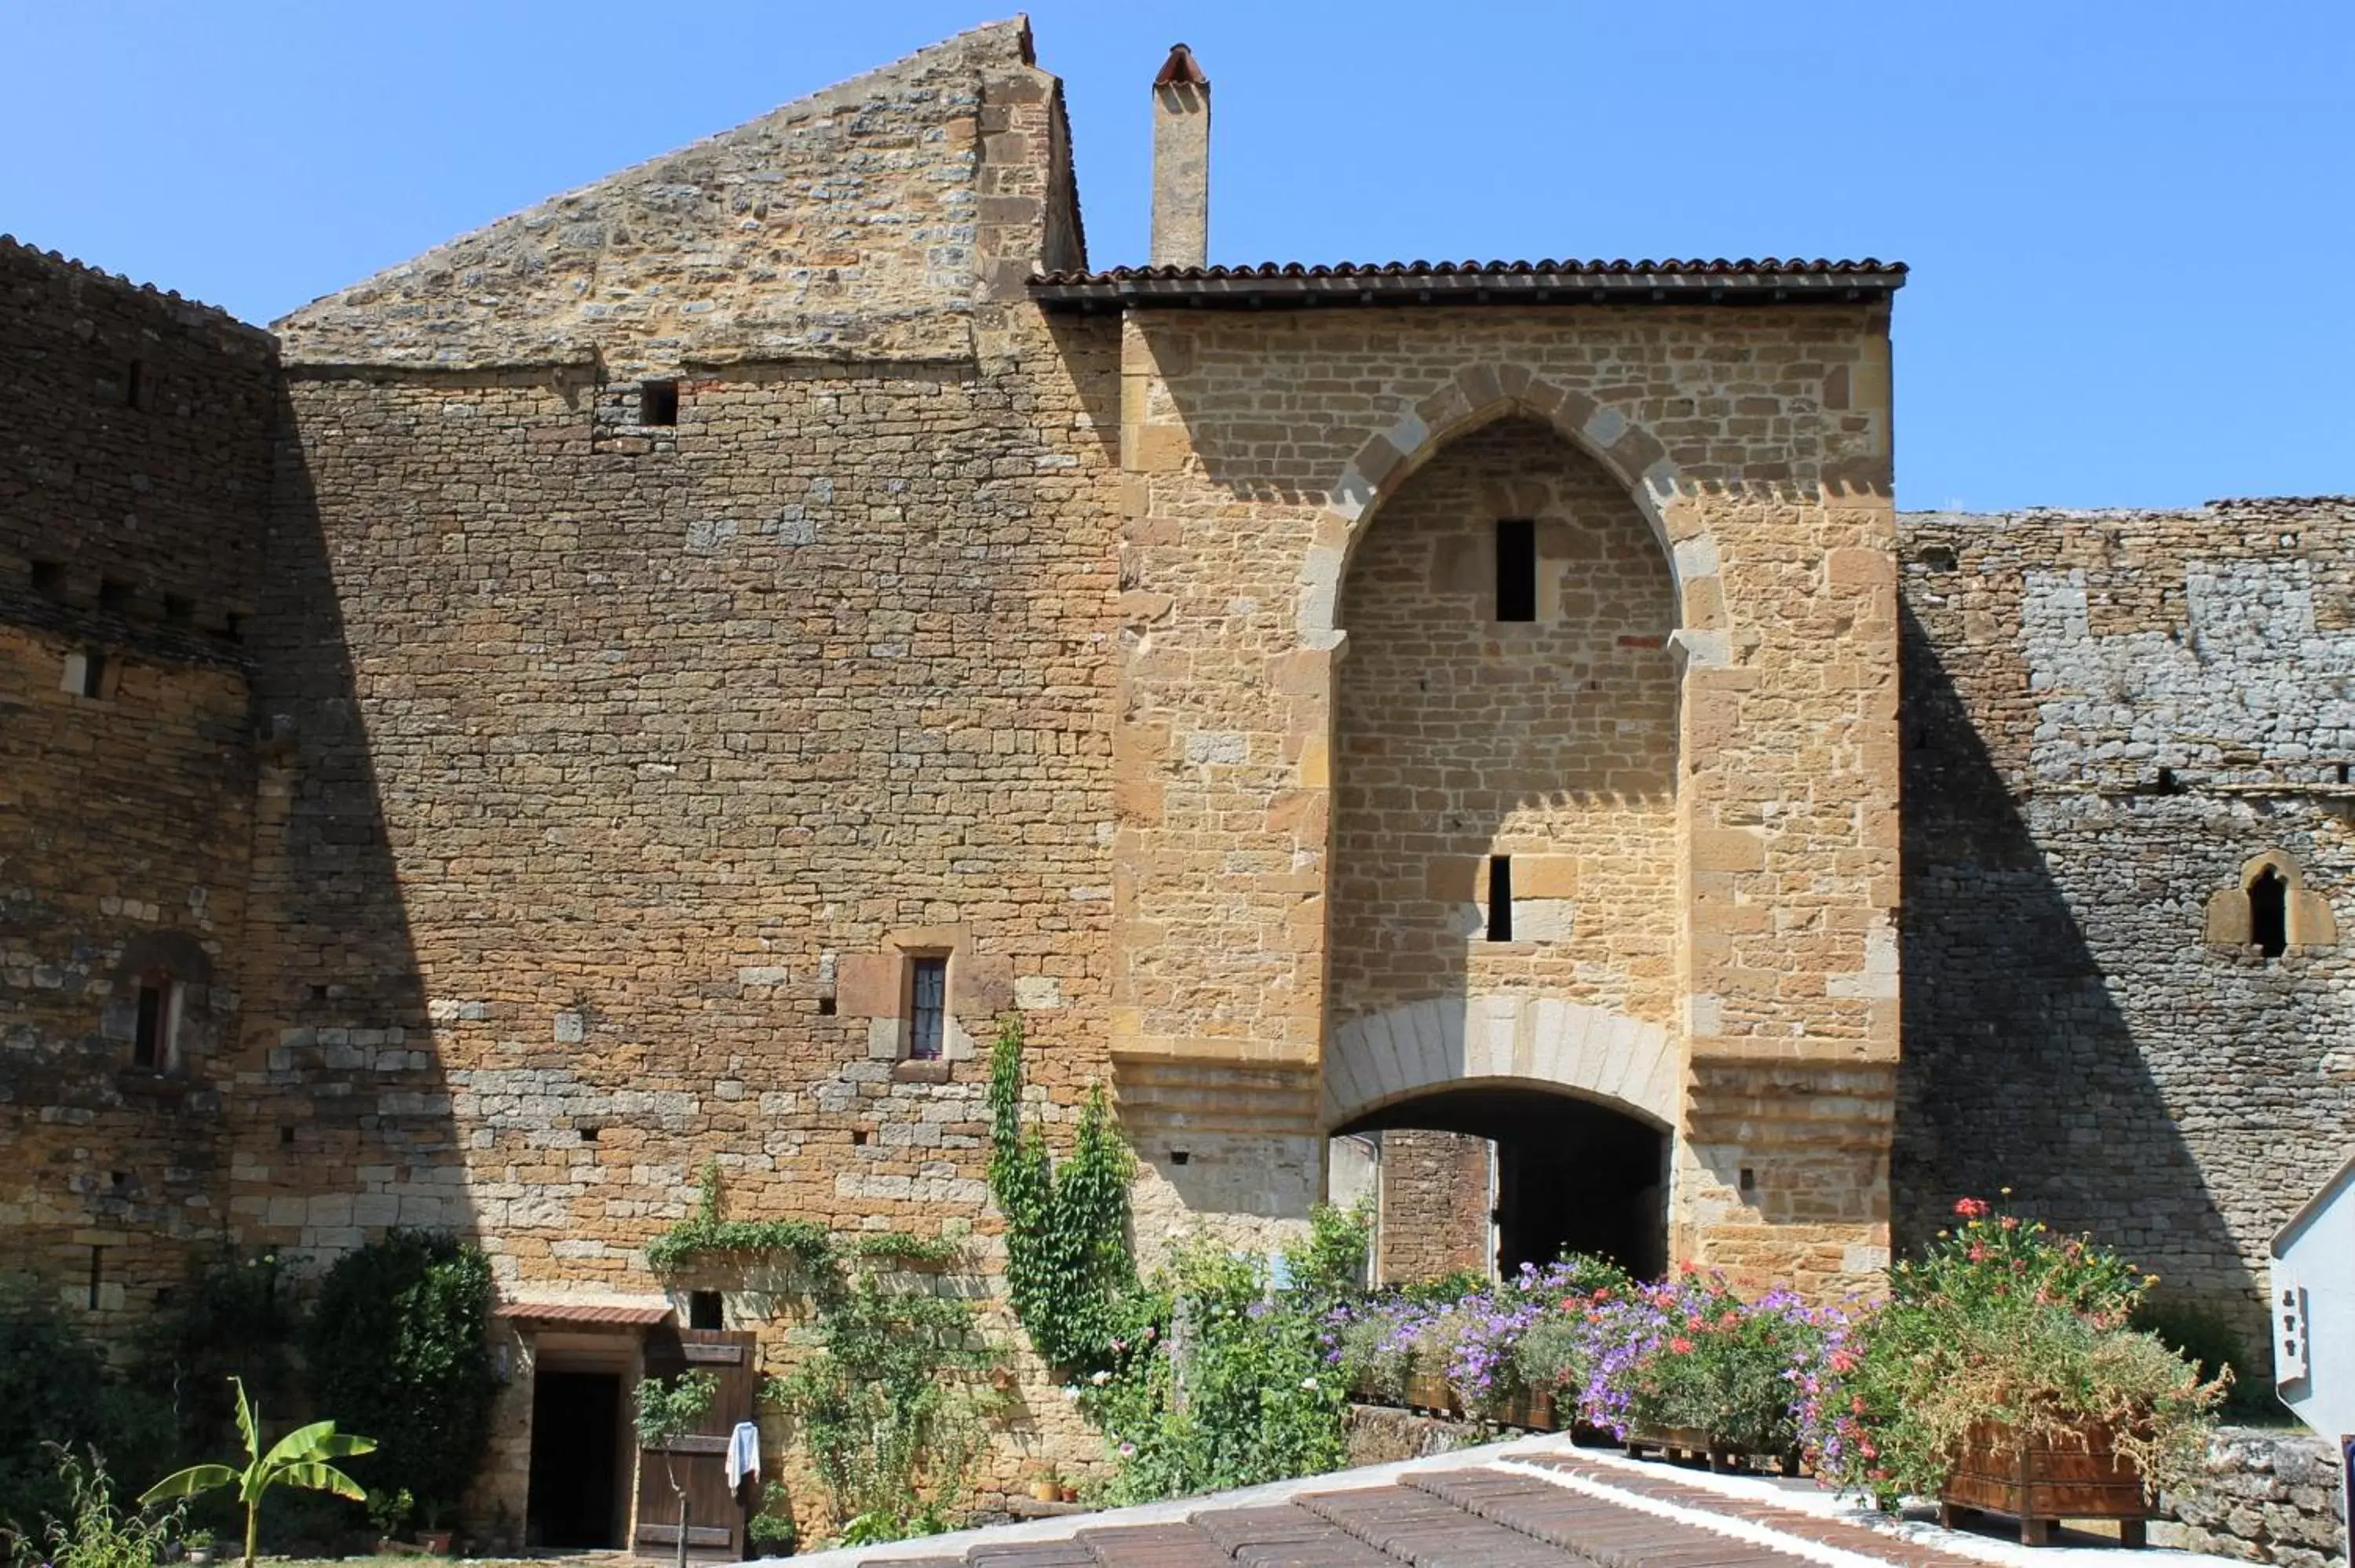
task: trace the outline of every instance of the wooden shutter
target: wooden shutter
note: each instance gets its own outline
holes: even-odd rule
[[[677,1440],[668,1449],[641,1449],[634,1548],[637,1555],[667,1559],[677,1552],[679,1504],[669,1478],[675,1473],[689,1501],[688,1554],[691,1559],[734,1562],[743,1559],[748,1508],[728,1488],[725,1458],[730,1436],[738,1423],[752,1420],[757,1387],[756,1335],[748,1331],[679,1330],[666,1326],[650,1331],[645,1345],[645,1375],[668,1379],[689,1370],[711,1372],[719,1384],[714,1401],[696,1432]]]

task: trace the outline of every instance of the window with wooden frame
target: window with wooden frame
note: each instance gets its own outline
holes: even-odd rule
[[[945,1039],[947,956],[939,954],[914,954],[908,958],[908,1055],[911,1060],[937,1060],[943,1056]]]

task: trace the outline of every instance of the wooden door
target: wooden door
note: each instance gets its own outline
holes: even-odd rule
[[[682,1330],[666,1326],[650,1330],[645,1347],[645,1375],[668,1379],[688,1371],[705,1371],[717,1377],[718,1392],[699,1427],[664,1448],[641,1449],[634,1548],[638,1555],[668,1559],[677,1552],[680,1504],[671,1477],[687,1492],[689,1558],[709,1561],[742,1560],[748,1511],[743,1500],[731,1494],[726,1478],[726,1452],[730,1434],[739,1423],[752,1420],[756,1393],[756,1335],[748,1331]]]

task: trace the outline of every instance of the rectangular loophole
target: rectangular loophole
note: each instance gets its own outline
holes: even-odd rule
[[[1496,525],[1496,620],[1500,622],[1533,622],[1537,618],[1537,561],[1534,521],[1526,519],[1500,519]]]
[[[1489,897],[1487,916],[1487,939],[1493,942],[1513,941],[1511,863],[1510,855],[1493,855],[1489,862]]]
[[[641,383],[640,400],[640,423],[646,426],[676,426],[678,420],[679,393],[677,383],[673,380],[649,380]]]

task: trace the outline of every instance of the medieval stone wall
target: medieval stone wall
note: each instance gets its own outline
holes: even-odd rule
[[[1374,1278],[1380,1285],[1415,1284],[1465,1271],[1487,1277],[1496,1261],[1491,1255],[1492,1145],[1485,1139],[1457,1133],[1415,1129],[1392,1129],[1380,1134],[1380,1203],[1376,1218]]]
[[[2012,1187],[2023,1210],[2113,1242],[2162,1278],[2161,1291],[2231,1312],[2253,1356],[2264,1355],[2264,1257],[2270,1234],[2344,1158],[2355,1111],[2355,963],[2333,927],[2355,916],[2355,787],[2347,782],[2354,758],[2355,503],[2341,500],[2231,502],[2187,512],[1907,515],[1902,521],[1905,619],[1905,1050],[1896,1174],[1901,1236],[1919,1241],[1960,1195]],[[2247,891],[2264,859],[2291,877],[2286,950],[2269,958],[2250,941]]]
[[[191,1250],[223,1234],[229,1181],[222,1097],[250,963],[240,939],[252,816],[253,759],[243,632],[253,612],[277,396],[272,340],[220,313],[0,239],[0,397],[17,412],[0,459],[0,1235],[6,1237],[0,1275],[33,1281],[101,1330],[128,1328],[184,1277]],[[142,987],[152,991],[148,1065],[139,1064]]]

